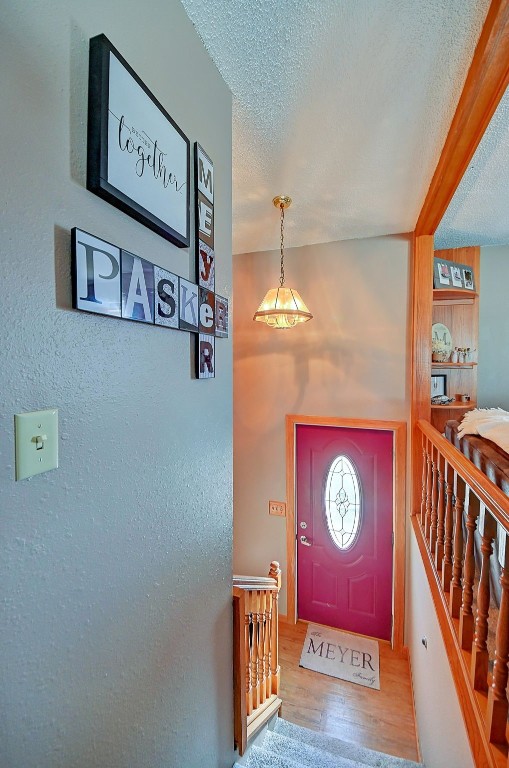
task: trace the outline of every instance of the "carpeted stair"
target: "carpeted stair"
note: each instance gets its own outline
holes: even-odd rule
[[[274,729],[266,732],[261,745],[253,745],[250,751],[247,763],[237,768],[365,768],[369,766],[373,768],[423,768],[422,764],[374,751],[352,743],[298,726],[278,717]]]

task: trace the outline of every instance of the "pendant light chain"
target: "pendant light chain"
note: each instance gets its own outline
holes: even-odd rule
[[[279,195],[273,198],[272,202],[275,207],[280,209],[280,283],[278,287],[270,288],[267,292],[257,311],[254,315],[253,320],[264,323],[268,326],[277,329],[285,329],[292,328],[297,324],[306,322],[313,317],[296,289],[285,287],[284,252],[284,210],[291,205],[292,199],[287,195]]]
[[[280,240],[281,266],[280,283],[280,287],[283,287],[285,281],[284,264],[284,207],[281,203],[280,207],[281,213],[281,220],[280,229],[281,233]]]

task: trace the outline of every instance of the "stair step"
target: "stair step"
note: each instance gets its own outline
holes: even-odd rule
[[[349,759],[354,765],[367,766],[375,768],[423,768],[422,764],[369,749],[347,741],[302,727],[278,717],[273,733],[281,735],[306,745],[341,758]]]
[[[289,758],[303,768],[358,768],[359,764],[358,762],[311,745],[299,740],[293,739],[278,733],[268,731],[265,737],[263,744],[264,749],[279,757]]]
[[[301,763],[293,761],[295,760],[277,755],[263,748],[253,746],[250,752],[247,768],[301,768]]]

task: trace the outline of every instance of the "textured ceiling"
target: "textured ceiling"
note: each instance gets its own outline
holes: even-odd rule
[[[234,253],[278,248],[278,215],[270,202],[276,194],[289,194],[295,200],[287,216],[285,245],[291,246],[412,231],[441,151],[488,6],[488,0],[182,0],[183,5],[233,94],[233,219]]]
[[[452,248],[475,245],[509,245],[509,91],[506,91],[474,156],[471,163],[460,184],[435,235],[435,248]]]

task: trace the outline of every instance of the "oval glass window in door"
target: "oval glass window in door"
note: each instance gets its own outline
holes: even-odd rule
[[[359,532],[361,521],[361,491],[359,475],[351,460],[346,455],[339,455],[333,460],[327,476],[324,501],[327,524],[329,533],[334,544],[341,550],[346,550],[353,546]]]

